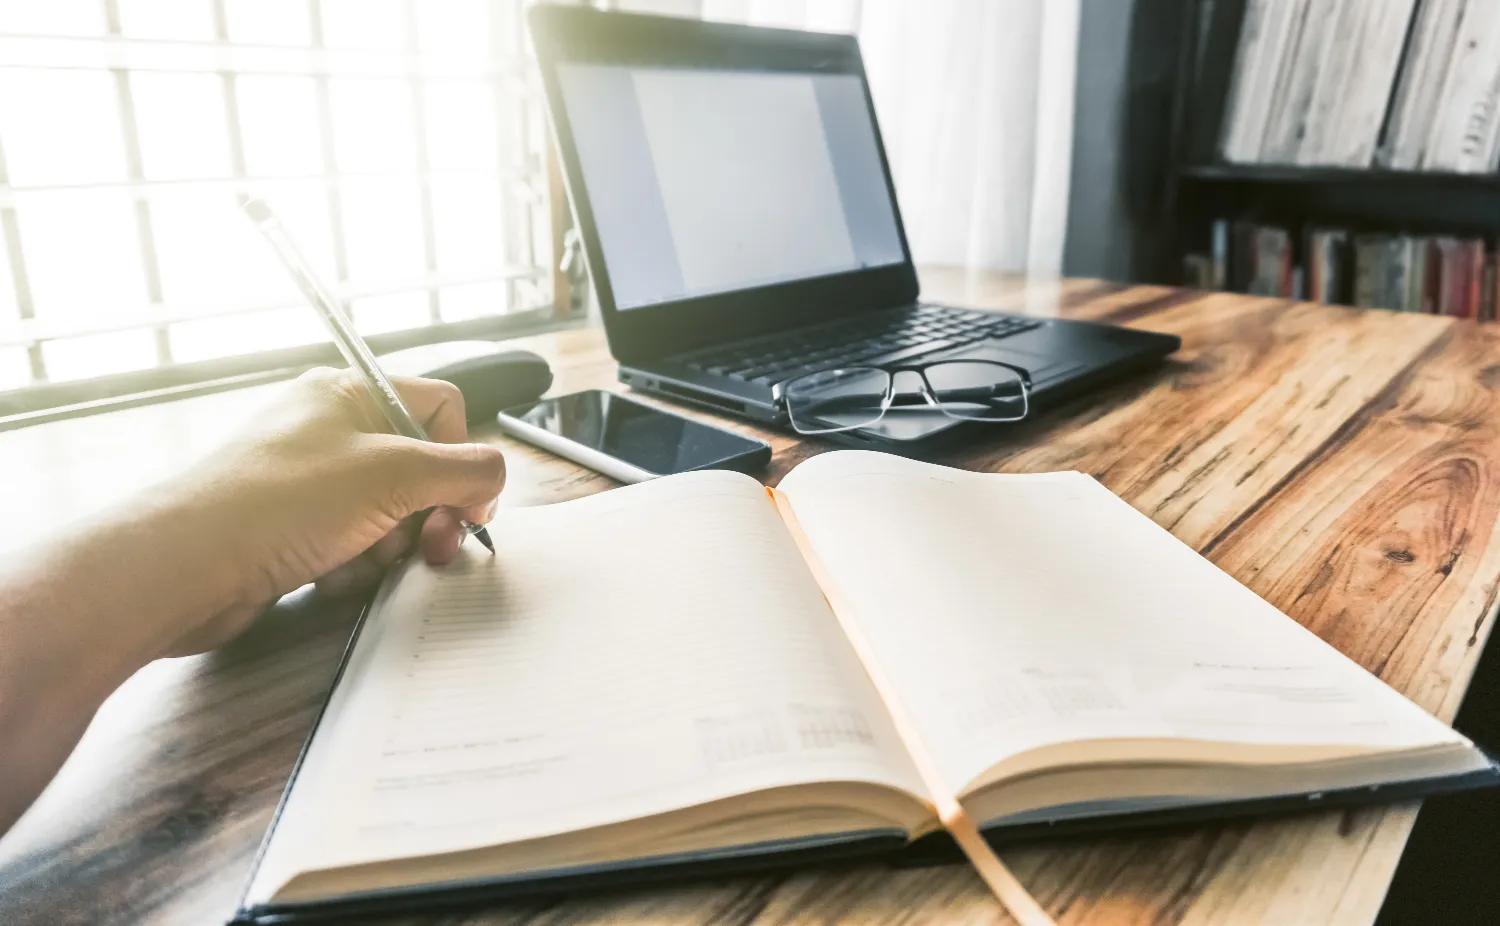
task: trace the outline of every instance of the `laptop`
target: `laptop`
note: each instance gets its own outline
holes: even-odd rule
[[[537,4],[528,14],[568,189],[611,351],[620,365],[620,379],[636,390],[774,426],[788,425],[782,386],[799,375],[836,368],[983,359],[1019,366],[1030,373],[1032,412],[1157,362],[1181,345],[1175,336],[1066,320],[995,314],[922,301],[856,38],[847,36],[600,11],[586,7]],[[834,436],[843,443],[901,452],[979,426],[923,408]]]

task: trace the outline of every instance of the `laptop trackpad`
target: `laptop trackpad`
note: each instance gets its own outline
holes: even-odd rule
[[[1006,347],[1003,340],[981,342],[948,352],[936,354],[926,359],[928,363],[937,360],[988,360],[1011,364],[1025,369],[1030,375],[1034,386],[1038,387],[1055,380],[1059,380],[1085,368],[1084,364],[1061,358],[1054,354],[1037,354]]]

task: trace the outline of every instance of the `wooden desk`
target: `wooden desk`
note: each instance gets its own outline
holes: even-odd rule
[[[923,279],[931,298],[1127,324],[1180,334],[1185,347],[1166,367],[952,454],[953,464],[990,471],[1085,470],[1302,623],[1439,716],[1451,720],[1491,626],[1500,567],[1500,329],[1436,318],[1085,281],[1029,286],[1001,278],[931,270]],[[61,776],[0,848],[0,923],[219,923],[230,913],[267,820],[326,688],[356,609],[300,595],[283,603],[246,637],[215,655],[157,663],[140,673],[107,704]],[[1376,913],[1417,809],[1399,806],[1016,849],[1005,857],[1043,904],[1063,923],[1368,923]],[[954,866],[910,871],[806,872],[488,910],[442,923],[563,923],[1006,922],[971,871]],[[262,398],[239,392],[0,434],[4,544],[24,542],[30,525],[51,523],[59,506],[79,516],[206,448]],[[609,489],[608,480],[484,432],[512,454],[507,505],[533,504]],[[529,342],[553,361],[559,390],[613,385],[613,369],[600,334],[590,329]],[[768,434],[776,450],[768,482],[825,445]]]

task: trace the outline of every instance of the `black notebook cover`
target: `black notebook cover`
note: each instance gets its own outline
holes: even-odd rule
[[[710,851],[668,855],[489,878],[460,880],[372,892],[353,898],[307,903],[246,906],[249,887],[260,865],[308,751],[371,610],[368,604],[348,640],[335,677],[291,774],[252,866],[240,904],[229,926],[264,926],[334,922],[367,916],[474,906],[492,902],[641,886],[797,867],[878,861],[900,867],[959,862],[964,858],[948,834],[939,831],[909,842],[901,829],[875,830],[804,839],[772,841]],[[1288,814],[1328,808],[1390,803],[1500,784],[1500,763],[1489,755],[1489,768],[1465,774],[1345,789],[1074,818],[1052,822],[1046,820],[985,828],[985,839],[997,847],[1032,841],[1210,822],[1238,817]]]

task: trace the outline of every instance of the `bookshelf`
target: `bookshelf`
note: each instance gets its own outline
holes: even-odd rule
[[[1153,273],[1157,282],[1183,283],[1184,261],[1189,255],[1212,253],[1212,226],[1216,219],[1241,220],[1287,227],[1300,250],[1302,229],[1313,226],[1346,228],[1351,235],[1374,234],[1484,238],[1493,249],[1500,238],[1500,174],[1471,174],[1448,171],[1398,170],[1381,167],[1346,167],[1229,163],[1219,153],[1247,0],[1185,0],[1174,88],[1163,215],[1167,244]],[[1419,0],[1401,48],[1403,62],[1411,50],[1421,5],[1434,0]],[[1379,136],[1384,141],[1391,130],[1391,106],[1388,101]]]

